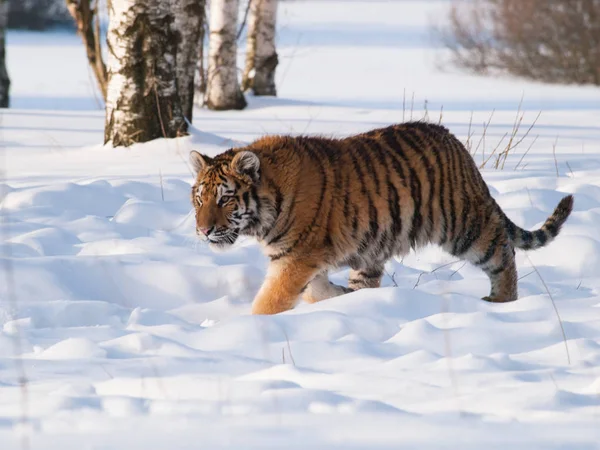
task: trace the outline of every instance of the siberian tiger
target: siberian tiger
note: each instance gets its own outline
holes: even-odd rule
[[[213,158],[192,151],[191,162],[198,176],[190,194],[196,215],[196,232],[215,248],[229,247],[241,235],[253,236],[263,245],[270,262],[265,280],[254,300],[252,312],[256,314],[272,314],[291,309],[300,296],[311,303],[363,288],[379,288],[386,261],[393,256],[401,256],[427,243],[435,243],[451,254],[466,260],[481,268],[491,280],[491,293],[483,299],[492,302],[509,302],[517,299],[517,273],[515,263],[515,248],[527,250],[541,248],[556,237],[573,208],[573,196],[565,196],[540,229],[532,232],[521,229],[507,217],[492,197],[472,158],[460,141],[443,126],[420,122],[411,122],[374,130],[342,139],[278,136],[264,137],[245,147],[231,149]],[[341,266],[351,267],[348,288],[330,283],[327,269]]]

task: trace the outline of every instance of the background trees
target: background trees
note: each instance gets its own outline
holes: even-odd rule
[[[7,4],[5,0],[0,0],[0,108],[5,108],[9,106],[9,92],[10,80],[7,71],[5,61],[5,31],[7,20]]]
[[[9,2],[17,26],[40,29],[63,23],[70,13],[85,47],[87,58],[106,106],[105,141],[117,146],[125,146],[162,137],[173,137],[185,134],[193,116],[194,95],[200,91],[203,101],[199,103],[215,110],[242,109],[247,105],[240,83],[242,77],[243,90],[251,90],[254,95],[276,95],[275,74],[278,58],[275,46],[275,29],[278,0],[247,0],[243,6],[248,8],[247,55],[243,76],[238,66],[237,55],[237,43],[242,31],[238,26],[240,0],[211,0],[210,5],[210,16],[207,63],[207,69],[205,74],[203,55],[207,4],[206,0],[106,0],[108,19],[108,31],[102,28],[105,11],[99,7],[105,4],[103,0],[0,0],[0,9]],[[3,61],[3,45],[0,45],[0,105],[7,105],[9,80]],[[3,43],[2,24],[6,17],[0,13],[0,44]],[[195,85],[195,77],[199,67],[200,78],[199,89]]]
[[[107,80],[107,70],[102,55],[100,28],[100,19],[98,13],[98,0],[66,0],[67,7],[69,12],[75,21],[78,32],[82,39],[86,50],[88,61],[96,79],[103,98],[106,100]]]
[[[176,28],[174,15],[169,2],[162,0],[109,0],[108,59],[107,67],[108,77],[106,104],[105,143],[111,141],[114,146],[122,145],[127,146],[137,142],[144,142],[161,137],[175,137],[186,132],[187,127],[178,93],[176,75],[176,58],[177,44],[181,37]]]
[[[246,63],[242,81],[242,90],[252,90],[255,95],[276,95],[275,76],[275,70],[278,64],[278,57],[275,45],[276,18],[277,12],[277,0],[250,0],[250,10],[248,22],[248,31],[246,51]]]
[[[206,96],[205,100],[208,108],[217,110],[238,109],[243,109],[247,104],[239,85],[237,69],[237,28],[239,4],[239,0],[212,0],[210,11],[210,30],[208,64]]]
[[[453,62],[458,66],[477,73],[486,73],[495,70],[546,82],[588,84],[600,85],[600,0],[573,0],[566,2],[542,0],[479,0],[468,2],[455,1],[450,10],[449,27],[440,34],[445,44],[452,52]]]

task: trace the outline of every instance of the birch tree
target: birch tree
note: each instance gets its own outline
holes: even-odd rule
[[[174,33],[179,33],[181,37],[178,42],[176,58],[177,86],[184,117],[191,123],[193,110],[195,85],[194,80],[197,62],[200,55],[199,48],[202,45],[201,40],[203,36],[203,28],[205,20],[205,0],[171,0],[175,20],[173,24]]]
[[[9,91],[10,81],[6,67],[5,60],[5,32],[7,21],[8,6],[6,0],[0,0],[0,108],[7,108],[9,105]]]
[[[251,89],[255,95],[276,95],[275,76],[275,71],[278,64],[278,56],[276,52],[275,41],[277,6],[277,0],[250,0],[250,6],[248,25],[246,63],[242,83],[242,91]]]
[[[243,109],[247,104],[240,88],[237,71],[237,49],[236,38],[239,4],[239,0],[212,0],[210,10],[210,29],[206,101],[206,105],[211,109],[220,110]]]
[[[204,0],[108,0],[109,26],[107,37],[108,50],[105,142],[112,142],[113,146],[127,146],[137,142],[143,142],[162,137],[174,137],[187,133],[186,114],[191,120],[194,72],[196,68],[197,50]]]

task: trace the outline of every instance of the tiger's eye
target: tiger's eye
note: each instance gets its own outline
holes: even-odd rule
[[[220,205],[223,206],[227,204],[232,198],[233,197],[225,195],[221,197],[220,201]]]

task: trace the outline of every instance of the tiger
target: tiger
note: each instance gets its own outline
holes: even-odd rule
[[[192,150],[189,160],[197,176],[190,193],[195,213],[196,233],[215,250],[224,249],[235,243],[239,236],[251,236],[261,244],[269,261],[266,276],[252,303],[252,314],[275,314],[292,309],[300,298],[313,303],[365,288],[380,288],[385,263],[392,257],[401,257],[428,244],[438,245],[445,251],[482,269],[490,279],[491,291],[483,300],[498,303],[514,301],[518,297],[515,249],[532,250],[545,246],[555,238],[572,211],[574,202],[572,194],[565,196],[541,228],[533,232],[522,229],[509,219],[492,196],[472,157],[461,141],[444,126],[420,121],[392,125],[343,138],[275,135],[263,137],[246,146],[232,148],[212,158]],[[347,287],[330,282],[327,271],[344,267],[351,268]]]

